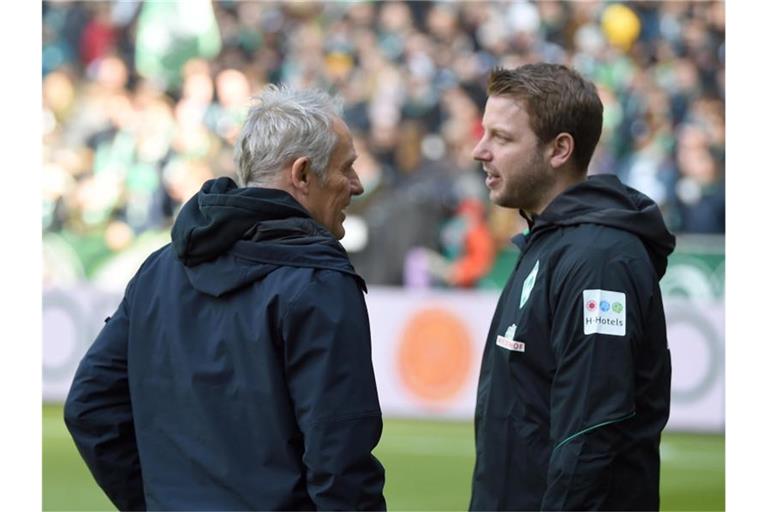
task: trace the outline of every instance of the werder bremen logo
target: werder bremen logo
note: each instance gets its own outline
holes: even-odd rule
[[[523,286],[521,293],[519,309],[520,308],[521,310],[527,301],[534,286],[538,271],[539,267],[539,260],[537,260],[533,268],[529,274],[524,281]]]

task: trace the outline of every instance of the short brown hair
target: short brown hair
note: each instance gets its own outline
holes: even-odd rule
[[[487,89],[488,96],[510,96],[523,102],[530,119],[532,129],[538,138],[540,145],[549,142],[560,133],[568,133],[573,136],[575,143],[573,158],[580,169],[586,170],[601,134],[603,114],[603,106],[594,84],[582,78],[580,74],[562,65],[542,63],[524,65],[514,69],[496,68],[492,70]]]

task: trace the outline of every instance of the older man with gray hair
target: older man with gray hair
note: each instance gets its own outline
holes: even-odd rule
[[[372,454],[383,429],[371,358],[370,331],[364,296],[365,284],[355,271],[339,241],[344,235],[345,208],[363,189],[353,166],[356,156],[349,129],[340,117],[340,102],[322,91],[269,86],[251,109],[236,147],[239,185],[227,177],[210,180],[181,210],[172,231],[172,242],[149,257],[128,285],[121,304],[104,326],[78,368],[65,407],[65,421],[80,452],[99,485],[119,509],[240,510],[385,509],[383,467]]]

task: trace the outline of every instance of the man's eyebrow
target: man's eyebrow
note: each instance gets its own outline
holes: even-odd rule
[[[490,127],[485,128],[486,131],[492,134],[497,134],[510,137],[514,134],[511,132],[503,128],[492,126]]]

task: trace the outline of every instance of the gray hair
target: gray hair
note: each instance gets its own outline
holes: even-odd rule
[[[269,185],[279,170],[291,161],[303,156],[309,157],[310,169],[324,180],[330,156],[338,138],[331,126],[333,119],[341,116],[342,102],[339,96],[332,97],[320,89],[294,89],[288,86],[269,84],[255,100],[255,105],[251,107],[235,146],[235,161],[237,165],[237,179],[240,187]]]

